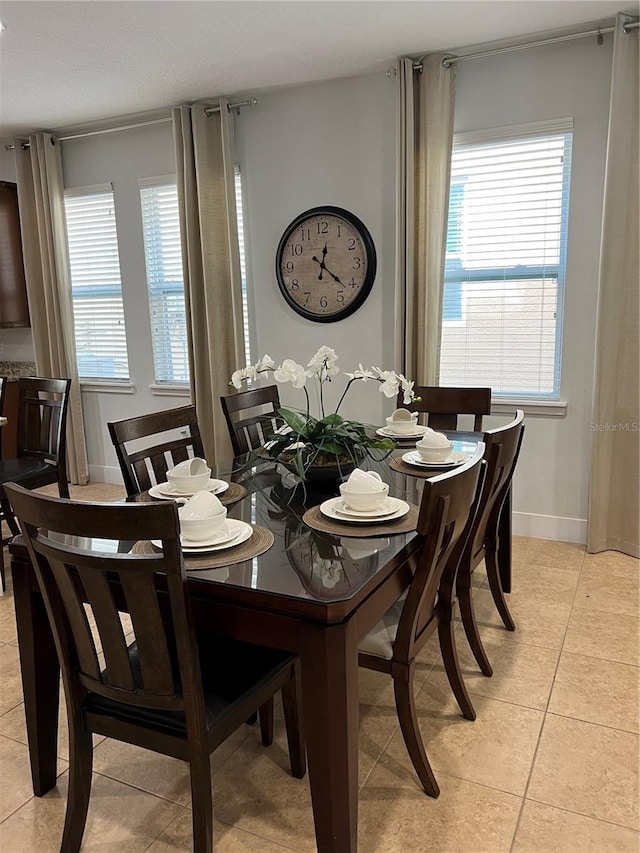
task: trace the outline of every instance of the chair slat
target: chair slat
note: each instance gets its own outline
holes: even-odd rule
[[[277,386],[272,385],[240,392],[226,396],[220,398],[234,452],[237,455],[256,449],[264,444],[265,438],[265,429],[272,433],[282,423],[282,419],[278,417],[277,411],[280,407],[279,393]],[[241,416],[237,416],[239,412],[245,413]]]
[[[50,560],[49,563],[65,608],[66,615],[73,635],[78,656],[80,669],[96,681],[100,680],[100,669],[98,657],[86,612],[84,608],[76,587],[70,576],[68,565],[58,560]]]

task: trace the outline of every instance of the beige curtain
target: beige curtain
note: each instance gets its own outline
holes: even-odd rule
[[[172,111],[176,157],[190,357],[191,390],[208,461],[214,463],[231,457],[233,453],[219,398],[231,392],[228,383],[233,371],[244,364],[244,351],[240,262],[237,231],[234,172],[233,122],[225,98],[213,103],[177,107]],[[213,107],[219,109],[208,116],[204,111]]]
[[[412,59],[400,58],[397,63],[397,131],[396,328],[396,360],[405,374],[420,385],[437,385],[439,378],[442,303],[455,97],[455,65],[449,68],[442,66],[443,54],[433,54],[424,57],[422,73],[414,72]]]
[[[15,140],[18,195],[28,298],[37,374],[42,377],[71,379],[67,427],[67,472],[71,483],[83,485],[88,482],[88,468],[79,383],[77,371],[70,277],[64,211],[62,168],[60,146],[50,134],[40,133],[28,137],[28,147],[23,147],[24,140]]]
[[[638,209],[640,193],[638,177],[639,149],[639,74],[638,29],[624,33],[624,24],[631,19],[618,14],[615,31],[600,266],[593,421],[594,428],[590,485],[587,547],[590,552],[614,549],[640,558],[639,530],[640,520],[639,495],[639,342],[639,269],[638,246],[639,222]]]

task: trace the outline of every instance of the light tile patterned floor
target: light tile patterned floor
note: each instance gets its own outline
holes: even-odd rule
[[[418,678],[421,728],[443,793],[437,801],[422,794],[399,736],[389,679],[377,673],[361,672],[359,851],[363,853],[509,853],[586,853],[638,853],[638,820],[638,630],[638,561],[618,554],[586,555],[579,545],[518,538],[514,543],[514,590],[509,602],[519,628],[512,634],[502,628],[480,573],[475,600],[481,631],[496,673],[490,680],[479,673],[459,631],[458,642],[466,681],[478,714],[474,723],[462,719],[453,701],[434,644],[430,643],[422,654]],[[244,727],[212,756],[218,853],[272,853],[315,850],[308,781],[289,777],[285,739],[280,718],[273,747],[263,749],[256,729]],[[182,763],[104,739],[96,742],[92,797],[83,850],[120,853],[180,853],[191,850],[188,773]],[[66,796],[67,734],[60,736],[59,786],[44,798],[32,798],[24,726],[11,588],[0,600],[0,849],[5,853],[47,853],[58,850]],[[122,490],[99,484],[73,491],[75,497],[102,500],[118,499]]]

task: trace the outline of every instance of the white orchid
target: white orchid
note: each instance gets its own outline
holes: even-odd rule
[[[251,380],[252,381],[257,378],[257,368],[250,365],[247,367],[237,370],[232,374],[231,383],[238,390],[242,388],[243,381]]]
[[[357,369],[352,373],[345,372],[345,374],[349,379],[356,380],[361,380],[365,382],[371,379],[376,379],[376,375],[374,371],[370,369],[365,369],[360,362]]]
[[[381,382],[380,391],[382,393],[388,398],[392,398],[398,395],[400,381],[398,375],[393,371],[384,371],[376,367],[374,369],[377,375],[377,379]]]
[[[291,382],[294,388],[302,388],[305,384],[307,376],[305,369],[301,364],[297,363],[291,359],[286,359],[274,370],[274,378],[279,382]]]
[[[273,359],[266,353],[259,361],[255,366],[258,373],[266,371],[275,368],[275,363]]]
[[[403,393],[403,403],[406,405],[410,404],[415,398],[416,396],[413,390],[414,388],[414,380],[408,380],[404,375],[400,374],[398,376]]]
[[[337,365],[338,356],[333,349],[323,345],[315,354],[308,363],[307,367],[310,368],[309,375],[313,375],[318,376],[321,382],[327,381],[333,376],[337,375],[340,371]]]

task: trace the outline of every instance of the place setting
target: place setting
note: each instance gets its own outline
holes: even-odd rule
[[[475,443],[466,441],[452,441],[443,433],[437,432],[427,427],[421,439],[415,443],[415,449],[394,456],[390,461],[390,467],[399,472],[416,476],[420,470],[424,472],[444,471],[453,469],[469,460],[475,451]]]
[[[211,477],[211,470],[204,459],[195,457],[179,463],[167,472],[167,480],[150,487],[147,494],[150,498],[161,500],[173,500],[179,503],[183,503],[200,491],[204,491],[218,497],[221,503],[226,505],[234,503],[242,499],[246,493],[246,488],[239,483],[230,483],[224,480]]]
[[[185,501],[178,511],[180,526],[180,536],[181,548],[189,571],[200,569],[211,569],[243,561],[263,553],[273,544],[274,538],[272,533],[265,528],[250,524],[241,520],[227,518],[227,507],[223,506],[217,496],[209,491],[201,490]],[[162,548],[162,540],[138,543],[137,551],[148,552]],[[201,557],[201,564],[193,562]]]
[[[356,468],[349,476],[346,482],[340,485],[340,495],[326,500],[318,506],[309,509],[303,516],[303,522],[313,529],[335,534],[357,537],[379,536],[381,532],[385,535],[414,531],[419,508],[401,499],[388,496],[389,487],[376,472]]]
[[[386,418],[386,426],[377,429],[376,433],[379,437],[393,439],[397,444],[412,443],[419,439],[424,435],[428,428],[418,423],[418,412],[411,412],[404,408],[399,408],[394,411],[390,417]]]

